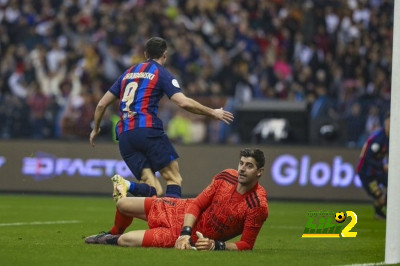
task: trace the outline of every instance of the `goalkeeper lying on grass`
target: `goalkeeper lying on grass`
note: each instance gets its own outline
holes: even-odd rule
[[[122,184],[114,184],[114,194],[120,193],[121,197],[117,202],[117,209],[113,226],[109,232],[87,237],[84,241],[89,244],[107,244],[132,247],[159,247],[183,249],[212,250],[251,250],[259,232],[268,215],[268,207],[266,190],[258,182],[264,170],[265,159],[262,151],[258,149],[245,149],[240,152],[238,170],[228,169],[221,172],[214,177],[212,183],[194,199],[179,199],[166,197],[162,198],[126,197],[126,187]],[[132,222],[133,218],[139,218],[147,221],[149,229],[145,230],[137,230],[124,233],[126,229]],[[242,234],[240,241],[235,242],[224,242]]]

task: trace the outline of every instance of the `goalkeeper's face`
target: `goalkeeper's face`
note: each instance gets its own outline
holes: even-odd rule
[[[252,185],[258,182],[259,177],[261,176],[264,170],[263,166],[262,168],[257,168],[255,159],[251,157],[246,157],[242,156],[240,159],[238,167],[238,182],[243,185]]]

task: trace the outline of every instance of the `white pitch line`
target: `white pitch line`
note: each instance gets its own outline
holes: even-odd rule
[[[16,226],[33,225],[45,225],[62,224],[70,224],[79,223],[82,221],[74,220],[68,220],[70,221],[64,220],[61,221],[43,221],[25,222],[7,223],[0,223],[0,227],[12,226]]]
[[[369,263],[357,264],[353,264],[339,265],[342,266],[368,266],[383,265],[388,265],[384,262],[380,262],[376,263]]]

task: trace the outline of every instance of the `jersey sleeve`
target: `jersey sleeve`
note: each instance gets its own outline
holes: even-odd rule
[[[254,244],[259,233],[262,227],[268,216],[268,209],[266,206],[262,206],[251,210],[246,217],[243,232],[240,241],[235,242],[236,246],[237,246],[238,250],[249,250],[253,249]]]
[[[113,95],[119,99],[120,98],[121,88],[121,83],[122,79],[125,75],[125,71],[124,74],[121,75],[114,83],[109,89],[109,90]]]
[[[191,204],[189,204],[186,210],[186,213],[192,214],[196,217],[198,217],[200,213],[208,207],[212,202],[212,200],[216,191],[216,186],[215,176],[211,184],[204,189],[195,199]]]
[[[161,77],[160,78],[160,85],[166,95],[170,98],[176,93],[182,92],[179,84],[177,80],[174,76],[164,69],[163,68],[160,72]]]
[[[382,151],[384,144],[379,138],[375,138],[367,148],[366,154],[365,157],[365,162],[376,169],[382,169],[383,167],[383,160],[378,155],[383,152]]]

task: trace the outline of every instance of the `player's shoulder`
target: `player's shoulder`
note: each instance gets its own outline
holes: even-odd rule
[[[372,133],[372,140],[375,141],[383,140],[385,137],[385,133],[383,128],[381,128],[377,130]]]
[[[379,131],[379,139],[383,142],[387,141],[388,139],[388,138],[385,132],[384,128],[381,128]]]
[[[257,186],[256,192],[262,199],[264,201],[267,203],[268,194],[265,188],[259,184]]]
[[[238,180],[238,174],[237,170],[233,169],[225,169],[216,175],[214,178],[215,181],[222,181],[237,185]]]
[[[162,65],[158,63],[153,60],[151,60],[148,62],[154,66],[154,67],[158,69],[159,74],[162,75],[172,76],[172,74]]]
[[[386,142],[387,140],[387,138],[385,133],[382,129],[378,129],[380,130],[375,131],[369,139],[368,144],[370,146],[373,151],[375,151],[379,150],[380,146]]]
[[[237,177],[238,175],[238,171],[235,169],[226,169],[224,170],[220,173],[225,173],[230,175],[235,176]]]
[[[249,193],[246,197],[246,202],[249,208],[249,209],[264,208],[268,208],[267,192],[266,191],[264,187],[263,187],[259,184],[257,184],[257,187]]]

